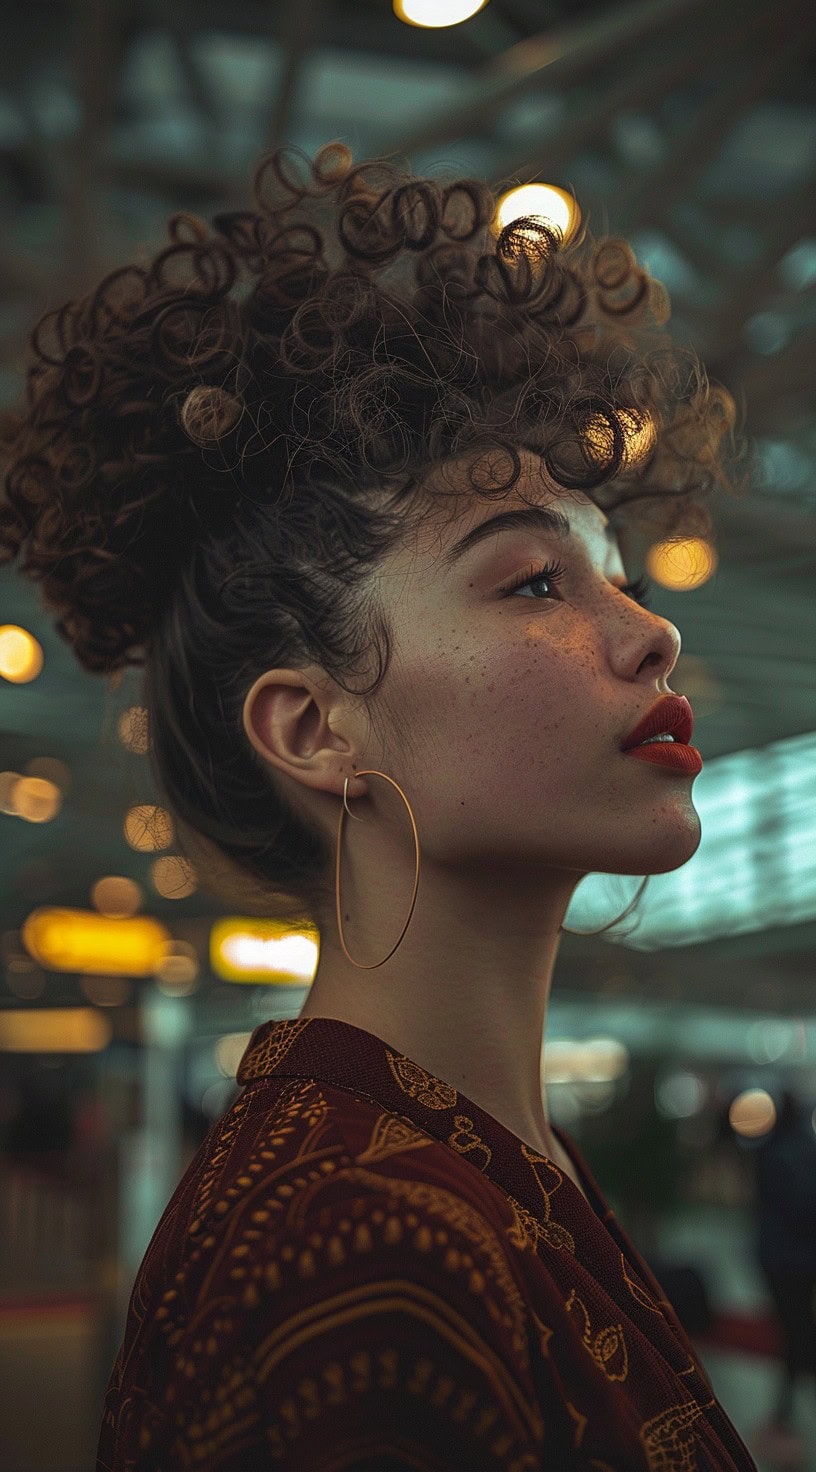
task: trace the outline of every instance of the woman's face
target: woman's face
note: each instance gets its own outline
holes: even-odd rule
[[[460,520],[398,552],[382,569],[380,592],[392,619],[394,655],[382,690],[388,730],[380,766],[403,785],[414,810],[425,859],[443,864],[510,867],[520,879],[538,868],[639,874],[671,871],[690,859],[700,841],[700,819],[692,803],[692,776],[625,756],[620,744],[660,696],[670,692],[669,677],[681,650],[676,626],[620,591],[627,579],[616,537],[606,535],[606,515],[582,491],[559,492],[544,477],[538,456],[524,454],[524,474],[505,501],[470,500]],[[493,532],[454,556],[454,546],[468,532],[498,515],[532,504],[549,507],[568,517],[570,537],[533,525]],[[565,569],[559,581],[544,577],[508,592],[512,580],[540,572],[551,561]]]

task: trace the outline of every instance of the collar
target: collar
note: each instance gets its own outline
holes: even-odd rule
[[[589,1199],[589,1205],[571,1179],[550,1158],[528,1144],[455,1087],[433,1075],[375,1035],[352,1024],[328,1017],[266,1021],[254,1029],[237,1071],[237,1082],[245,1087],[266,1078],[315,1080],[365,1099],[463,1155],[539,1221],[554,1218],[580,1234],[594,1233],[602,1222],[608,1229],[614,1217],[574,1142],[554,1124],[550,1127],[573,1163]]]

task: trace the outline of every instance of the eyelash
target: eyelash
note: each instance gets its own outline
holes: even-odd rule
[[[526,574],[522,574],[503,590],[503,595],[507,596],[518,589],[541,579],[556,583],[562,579],[566,571],[565,565],[561,562],[551,562],[538,569],[532,565]],[[648,600],[649,581],[644,575],[635,581],[624,585],[620,590],[644,607],[650,607]]]

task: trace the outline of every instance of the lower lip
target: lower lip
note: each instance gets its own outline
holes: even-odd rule
[[[692,746],[676,742],[655,742],[630,748],[623,753],[652,764],[671,768],[692,775],[699,773],[703,766],[703,760],[698,750]]]

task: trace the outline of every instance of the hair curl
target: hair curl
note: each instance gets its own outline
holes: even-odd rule
[[[333,860],[325,835],[295,812],[241,726],[245,693],[266,668],[317,663],[345,689],[373,651],[378,661],[373,683],[354,692],[370,697],[384,679],[390,656],[389,621],[365,573],[444,497],[442,466],[465,453],[473,496],[504,498],[520,478],[519,449],[533,449],[555,482],[658,528],[662,536],[711,533],[706,499],[716,484],[738,493],[745,443],[734,434],[735,404],[724,387],[710,383],[694,352],[673,347],[664,328],[670,310],[666,290],[640,267],[624,239],[590,237],[585,226],[571,241],[537,217],[518,220],[494,234],[495,196],[483,181],[422,179],[382,159],[355,164],[344,145],[330,143],[311,161],[289,148],[262,157],[253,177],[254,208],[202,218],[181,212],[167,222],[171,242],[147,263],[115,269],[90,293],[43,314],[31,334],[25,393],[2,421],[5,501],[0,503],[0,565],[18,557],[83,668],[101,674],[143,665],[152,775],[207,888],[246,904],[253,886],[259,903],[290,919],[323,915]],[[631,455],[632,431],[642,427],[653,435],[649,454]]]

